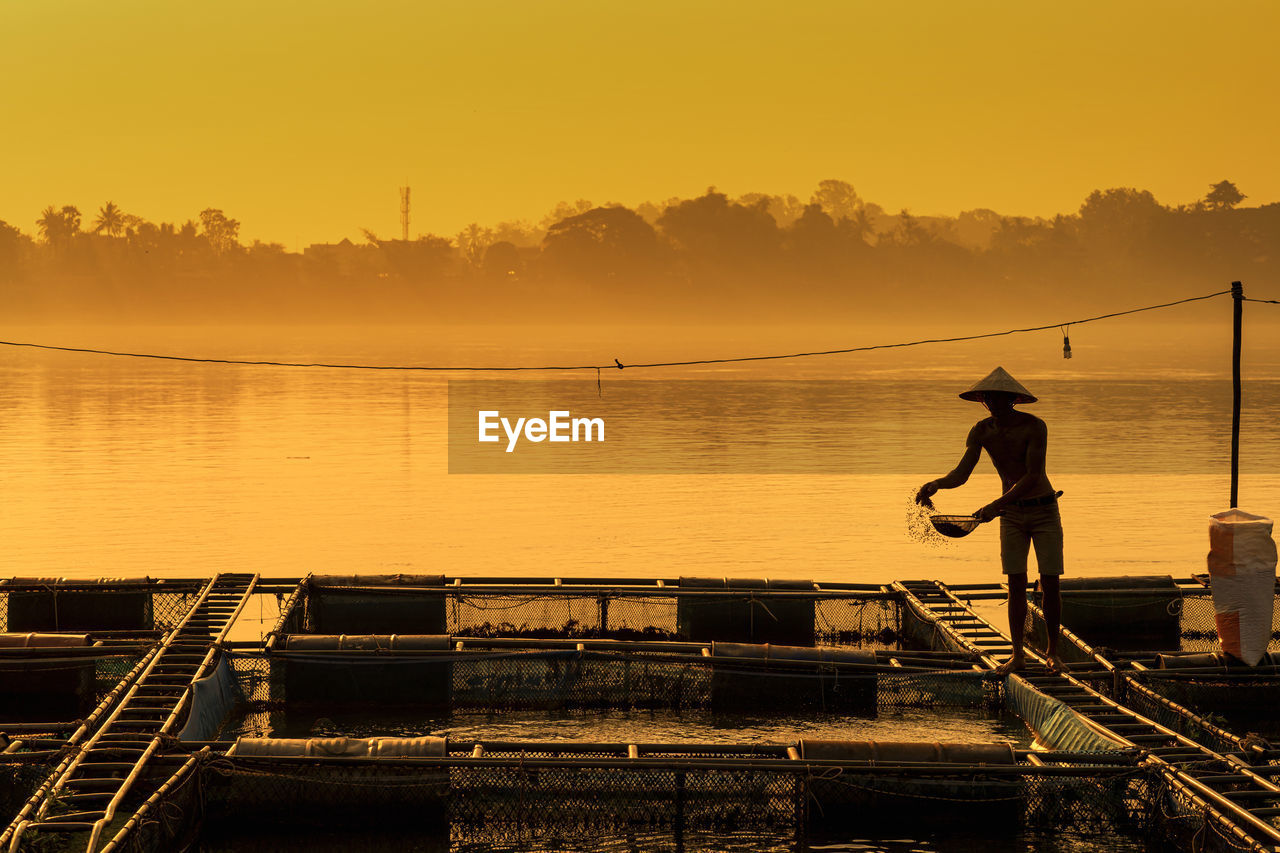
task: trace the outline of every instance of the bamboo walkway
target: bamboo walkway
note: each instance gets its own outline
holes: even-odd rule
[[[1062,702],[1079,715],[1114,735],[1127,745],[1142,750],[1149,765],[1218,824],[1222,830],[1249,849],[1273,851],[1280,847],[1280,831],[1269,819],[1280,815],[1280,787],[1272,779],[1280,774],[1280,765],[1250,763],[1248,754],[1220,754],[1112,700],[1080,679],[1091,672],[1053,672],[1046,667],[1044,658],[1027,647],[1028,669],[1009,677]],[[999,586],[971,587],[960,593],[937,581],[899,581],[892,586],[905,595],[906,605],[933,624],[940,640],[956,649],[978,654],[984,665],[992,669],[1013,652],[1010,638],[977,613],[965,599],[1003,598]]]
[[[220,644],[252,593],[259,577],[253,574],[220,574],[206,585],[192,607],[147,659],[140,674],[102,726],[57,769],[40,794],[39,805],[28,804],[5,832],[11,853],[18,851],[23,838],[31,833],[89,833],[86,851],[96,851],[124,801],[175,730],[190,703],[190,685],[211,672]]]

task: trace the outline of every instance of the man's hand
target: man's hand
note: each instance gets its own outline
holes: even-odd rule
[[[927,505],[930,501],[931,497],[939,491],[936,481],[929,481],[920,487],[915,498],[915,502],[920,505]]]
[[[981,508],[974,513],[974,517],[982,522],[986,522],[998,517],[1001,513],[1001,509],[993,503]]]

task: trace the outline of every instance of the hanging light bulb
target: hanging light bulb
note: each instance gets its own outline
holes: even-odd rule
[[[1072,351],[1069,338],[1067,331],[1068,327],[1061,329],[1063,333],[1063,359],[1072,359]]]

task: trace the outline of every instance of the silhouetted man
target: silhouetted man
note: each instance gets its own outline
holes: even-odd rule
[[[973,514],[983,522],[1000,515],[1001,562],[1008,579],[1008,606],[1013,655],[997,670],[1001,675],[1023,669],[1028,552],[1033,543],[1040,577],[1048,639],[1047,652],[1051,667],[1059,667],[1058,642],[1061,608],[1059,579],[1063,571],[1063,534],[1057,502],[1060,492],[1055,492],[1045,472],[1047,427],[1038,417],[1014,409],[1015,404],[1036,402],[1036,398],[1000,366],[959,397],[984,404],[991,416],[980,421],[969,431],[966,450],[959,464],[947,475],[922,485],[915,499],[922,504],[940,489],[956,488],[967,481],[985,449],[1001,479],[1004,494]]]

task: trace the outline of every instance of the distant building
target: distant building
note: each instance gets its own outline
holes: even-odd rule
[[[305,257],[317,259],[330,259],[351,252],[357,248],[349,239],[345,238],[337,243],[319,243],[311,244],[302,251]]]
[[[337,243],[318,243],[307,246],[303,251],[303,255],[306,260],[334,275],[345,277],[354,274],[361,265],[361,253],[364,248],[345,238]]]

